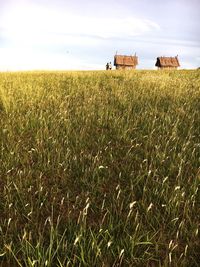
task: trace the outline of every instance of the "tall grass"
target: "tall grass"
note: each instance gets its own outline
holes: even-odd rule
[[[139,71],[113,72],[70,72],[0,73],[0,266],[58,266],[62,267],[73,266],[199,266],[200,250],[199,228],[200,224],[200,100],[200,73],[196,71]]]

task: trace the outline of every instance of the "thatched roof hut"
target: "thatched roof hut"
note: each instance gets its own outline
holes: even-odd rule
[[[159,68],[164,69],[162,68],[172,69],[170,68],[175,69],[179,67],[180,67],[180,62],[179,64],[178,56],[174,57],[158,57],[155,65],[156,66]]]
[[[135,69],[138,64],[138,57],[136,55],[134,56],[119,55],[115,55],[114,60],[114,66],[116,66],[116,69]]]

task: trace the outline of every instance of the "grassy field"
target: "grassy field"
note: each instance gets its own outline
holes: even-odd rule
[[[200,71],[183,71],[69,72],[0,73],[0,266],[58,267],[77,266],[100,267],[120,266],[163,267],[187,266],[192,267],[199,266],[200,250]]]

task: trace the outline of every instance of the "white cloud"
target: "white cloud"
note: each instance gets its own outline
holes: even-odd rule
[[[7,42],[7,48],[0,48],[0,69],[9,69],[9,70],[24,69],[102,69],[102,65],[88,62],[91,58],[85,62],[86,58],[84,55],[81,57],[75,54],[61,54],[60,49],[67,50],[75,47],[80,49],[89,51],[90,47],[94,50],[99,48],[104,40],[109,40],[113,42],[113,38],[120,38],[124,39],[142,35],[146,33],[159,30],[159,26],[151,20],[129,17],[120,18],[110,17],[101,18],[97,17],[91,17],[71,14],[65,10],[61,12],[49,8],[47,9],[30,4],[26,5],[26,1],[20,4],[11,7],[0,18],[1,35]]]
[[[96,18],[78,17],[72,18],[68,17],[66,22],[67,26],[72,21],[72,27],[66,27],[62,30],[67,32],[65,33],[82,34],[89,35],[104,38],[122,38],[132,36],[138,36],[150,31],[159,29],[159,26],[153,22],[148,20],[144,20],[136,18],[122,18],[124,19],[106,18],[102,19]]]
[[[61,13],[50,9],[47,10],[43,8],[34,6],[26,6],[17,6],[7,12],[1,19],[1,26],[4,27],[7,33],[13,40],[18,42],[20,41],[31,42],[35,40],[40,41],[41,36],[46,37],[48,33],[56,33],[81,36],[94,36],[102,38],[110,38],[136,36],[149,32],[159,30],[159,25],[150,20],[131,17],[120,18],[109,18],[103,17],[101,18],[78,16],[65,12]]]

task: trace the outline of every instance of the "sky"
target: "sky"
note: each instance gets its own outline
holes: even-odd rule
[[[95,0],[0,0],[0,71],[31,70],[99,70],[104,69],[107,62],[113,62],[114,54],[131,55],[136,53],[139,58],[139,62],[138,69],[154,69],[157,56],[174,56],[178,55],[181,66],[181,68],[188,69],[200,67],[200,0],[103,0],[99,1]]]

